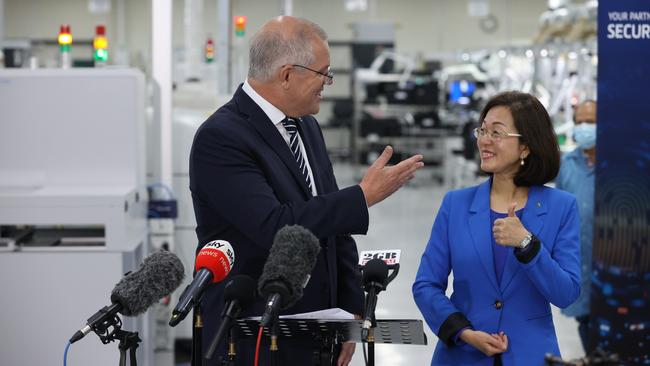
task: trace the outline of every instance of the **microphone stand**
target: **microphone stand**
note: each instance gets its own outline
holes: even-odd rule
[[[192,359],[191,366],[202,366],[202,332],[203,324],[201,314],[200,301],[197,301],[194,307],[193,322],[193,344]]]
[[[206,359],[212,359],[214,354],[216,351],[220,341],[223,339],[224,335],[228,335],[227,340],[229,337],[229,345],[228,354],[230,354],[232,346],[234,353],[234,333],[232,332],[234,323],[239,314],[240,310],[234,301],[227,302],[222,314],[221,320],[221,324],[210,344],[205,356]]]
[[[118,347],[120,351],[120,359],[119,366],[126,366],[126,351],[129,350],[130,362],[130,366],[137,366],[136,351],[139,345],[138,343],[141,342],[137,332],[133,332],[118,330],[116,334],[120,337],[120,341]]]
[[[367,343],[368,347],[368,362],[367,366],[374,366],[375,364],[375,349],[374,328],[376,327],[376,323],[374,319],[374,314],[373,317],[373,325],[368,331]]]
[[[125,331],[121,329],[122,323],[120,319],[116,314],[112,317],[103,318],[102,321],[94,325],[92,329],[99,337],[103,344],[107,344],[116,340],[119,340],[118,348],[120,352],[120,357],[119,366],[126,366],[127,352],[129,350],[130,362],[130,366],[137,366],[136,352],[140,342],[142,341],[139,337],[138,332]]]
[[[227,361],[225,362],[225,366],[235,366],[236,354],[235,332],[234,328],[231,328],[229,334],[228,350],[227,357]]]
[[[373,281],[366,284],[364,286],[367,293],[366,300],[366,308],[369,309],[369,314],[364,314],[367,323],[368,317],[370,320],[370,325],[367,329],[364,327],[362,328],[361,337],[363,343],[364,339],[368,346],[368,359],[367,366],[375,366],[375,345],[374,330],[377,326],[375,312],[378,299],[378,295],[381,291],[385,290],[390,282],[392,282],[399,272],[399,263],[388,265],[388,269],[393,271],[384,281],[383,283]]]
[[[271,336],[270,349],[270,366],[279,366],[278,355],[279,350],[278,343],[278,324],[279,320],[278,315],[275,315],[269,327],[270,332]]]
[[[367,307],[370,311],[369,315],[370,317],[370,327],[367,329],[362,327],[362,342],[364,339],[368,347],[368,359],[367,366],[375,366],[375,346],[374,329],[377,324],[376,322],[375,311],[378,298],[378,293],[385,289],[385,285],[383,283],[371,282],[366,286],[368,294],[366,298]]]

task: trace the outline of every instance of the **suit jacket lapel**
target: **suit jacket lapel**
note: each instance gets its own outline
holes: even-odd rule
[[[242,89],[241,85],[234,94],[234,98],[238,105],[240,113],[247,116],[248,121],[257,131],[261,135],[263,139],[275,152],[289,170],[307,198],[311,195],[304,178],[292,153],[282,136],[263,111]]]
[[[539,237],[539,234],[543,226],[543,221],[542,216],[546,214],[546,204],[543,200],[542,188],[538,186],[532,186],[530,189],[526,205],[524,209],[521,221],[524,227],[534,235]],[[512,255],[507,256],[506,262],[501,281],[501,287],[502,291],[505,291],[518,271],[521,267],[513,253]]]
[[[496,291],[499,291],[494,266],[492,247],[490,240],[491,236],[490,217],[490,192],[491,180],[487,180],[477,188],[474,198],[470,207],[469,226],[470,231],[473,241],[474,247],[490,282]]]

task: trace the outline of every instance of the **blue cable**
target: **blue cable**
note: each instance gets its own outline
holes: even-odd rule
[[[63,365],[66,366],[67,364],[67,356],[69,348],[72,345],[70,344],[72,343],[68,342],[65,348],[63,360]]]

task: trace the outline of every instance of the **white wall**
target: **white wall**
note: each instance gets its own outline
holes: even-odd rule
[[[489,47],[507,44],[509,40],[506,31],[508,23],[511,23],[513,40],[530,39],[537,28],[539,17],[546,7],[544,0],[490,0],[491,12],[495,14],[500,23],[499,28],[492,34],[486,34],[479,29],[477,19],[467,17],[467,0],[377,0],[375,8],[365,13],[345,13],[343,1],[299,0],[294,6],[295,15],[306,17],[322,25],[329,34],[331,39],[347,39],[351,37],[350,23],[369,20],[390,21],[396,23],[396,44],[398,51],[407,53],[449,51],[465,48]]]
[[[113,1],[111,12],[107,14],[91,14],[88,10],[88,0],[4,0],[5,12],[4,35],[6,39],[42,39],[56,40],[61,24],[70,24],[73,37],[72,53],[74,57],[92,58],[92,49],[87,46],[75,46],[74,40],[89,40],[94,37],[96,25],[104,24],[106,28],[106,33],[109,43],[109,55],[114,52],[116,37],[116,5]],[[131,54],[131,61],[137,66],[145,66],[149,63],[151,38],[151,5],[150,0],[126,0],[126,30],[128,34],[126,38]],[[43,54],[56,56],[55,47]],[[41,60],[41,64],[48,64],[45,60]]]
[[[33,38],[42,39],[49,38],[53,39],[57,36],[60,24],[71,23],[73,37],[87,39],[93,37],[96,24],[106,24],[110,35],[110,30],[114,28],[111,14],[95,15],[88,12],[88,0],[63,0],[59,1],[43,0],[5,0],[5,38]]]
[[[328,33],[331,40],[348,40],[352,38],[351,23],[371,20],[395,22],[396,26],[396,46],[398,51],[413,54],[452,51],[466,48],[497,47],[511,42],[520,43],[531,39],[537,28],[539,16],[546,8],[546,0],[490,0],[491,11],[497,18],[500,27],[493,33],[487,34],[480,30],[477,19],[467,17],[467,0],[368,0],[372,7],[365,13],[349,13],[344,10],[344,0],[294,0],[293,15],[308,18],[321,25]],[[88,0],[5,0],[5,38],[55,38],[61,23],[68,23],[72,25],[73,36],[78,39],[93,37],[95,24],[106,24],[109,43],[115,39],[115,1],[111,14],[97,15],[88,13]],[[149,64],[151,32],[151,0],[126,0],[126,22],[128,47],[131,51],[131,60],[139,66]],[[248,23],[245,41],[268,19],[280,13],[283,0],[232,0],[233,15],[247,15]],[[183,0],[174,0],[174,25],[173,40],[175,49],[183,49]],[[216,33],[216,0],[205,0],[203,20],[206,35]],[[205,38],[196,41],[203,44]]]

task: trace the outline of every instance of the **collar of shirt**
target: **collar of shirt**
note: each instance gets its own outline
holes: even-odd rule
[[[279,132],[289,148],[290,148],[290,136],[281,122],[286,118],[285,114],[265,99],[254,90],[246,79],[242,87],[243,91],[260,107]],[[307,169],[312,183],[312,193],[315,197],[317,194],[316,184],[309,160],[301,138],[299,137],[299,142],[303,156],[306,162]]]
[[[276,127],[286,118],[286,115],[280,110],[265,99],[254,90],[246,79],[244,83],[242,88],[245,93],[260,107],[270,120]]]

